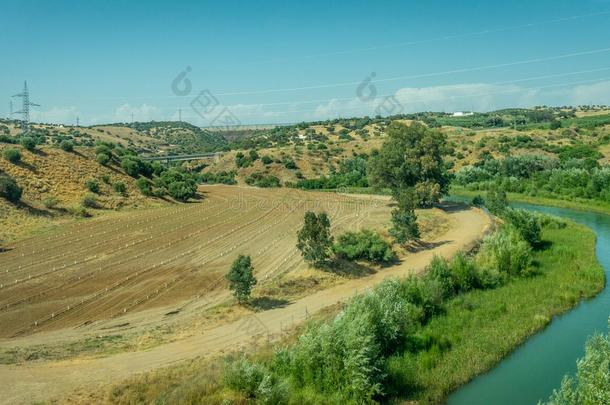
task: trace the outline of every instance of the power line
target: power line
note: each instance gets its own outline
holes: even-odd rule
[[[29,97],[29,93],[27,85],[27,81],[24,81],[24,85],[23,92],[12,96],[13,97],[18,97],[22,98],[22,109],[13,113],[22,115],[22,129],[24,132],[28,130],[29,126],[30,118],[30,106],[41,106],[37,104],[30,101]]]

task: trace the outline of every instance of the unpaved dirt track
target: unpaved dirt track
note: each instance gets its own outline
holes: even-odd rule
[[[206,356],[233,350],[249,343],[254,339],[277,336],[287,326],[303,321],[306,315],[328,306],[347,299],[356,293],[382,281],[386,277],[405,275],[412,271],[421,271],[434,255],[450,256],[459,250],[468,248],[483,235],[489,225],[489,218],[477,209],[457,209],[448,213],[455,226],[432,242],[436,247],[409,255],[406,263],[379,271],[373,275],[354,280],[310,295],[283,307],[261,312],[247,318],[206,330],[194,336],[143,351],[121,353],[103,358],[74,361],[48,362],[28,365],[0,365],[0,402],[15,404],[61,397],[79,388],[94,389],[97,385],[117,382],[131,375],[199,356]],[[281,232],[274,234],[275,238],[286,239],[290,247],[283,247],[281,256],[277,257],[275,248],[263,255],[270,261],[265,270],[269,274],[283,270],[291,260],[298,261],[299,257],[291,251],[294,246],[294,230],[299,223],[297,219],[288,224],[292,240]],[[337,218],[353,224],[359,221],[357,215],[351,216],[347,211],[354,213],[353,206],[345,208],[343,203],[338,205],[337,211],[329,213]],[[248,218],[252,220],[268,211],[277,220],[283,217],[269,206],[268,210]],[[255,221],[248,232],[264,232],[264,226]],[[258,249],[273,247],[269,240],[263,240]],[[270,191],[261,191],[260,198],[270,198]],[[224,232],[232,232],[236,223],[228,220],[231,224]],[[114,305],[110,299],[107,305],[119,309],[126,304]],[[33,251],[40,247],[31,241]],[[84,318],[75,315],[75,320],[80,321]],[[200,240],[199,244],[205,244],[207,240]],[[233,212],[232,218],[241,214]],[[332,195],[324,198],[334,198],[338,196]],[[234,245],[229,243],[228,250]],[[298,216],[302,218],[302,210]],[[203,256],[198,260],[205,260]]]

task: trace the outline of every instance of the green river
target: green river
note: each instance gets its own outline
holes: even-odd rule
[[[575,308],[563,315],[557,317],[541,332],[528,340],[486,374],[477,377],[451,395],[446,402],[451,405],[492,405],[536,404],[541,400],[547,400],[552,391],[560,386],[564,374],[574,374],[576,370],[576,360],[584,354],[584,348],[587,338],[596,332],[606,333],[608,329],[608,318],[610,314],[610,289],[606,288],[594,298],[580,303]],[[571,219],[592,228],[597,236],[596,252],[599,261],[603,267],[607,278],[610,276],[610,215],[577,211],[567,209],[520,204],[511,204],[516,207],[539,211]]]

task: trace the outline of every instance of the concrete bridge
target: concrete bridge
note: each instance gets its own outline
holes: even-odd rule
[[[216,152],[212,153],[200,153],[196,154],[176,155],[152,156],[146,157],[142,157],[143,160],[148,161],[158,161],[168,163],[174,161],[184,161],[197,160],[208,159],[212,158],[216,159],[220,158],[223,154],[222,152]]]

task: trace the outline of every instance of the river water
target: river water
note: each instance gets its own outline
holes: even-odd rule
[[[569,312],[553,319],[546,329],[529,339],[490,371],[476,378],[452,394],[446,402],[451,405],[494,405],[537,404],[539,400],[546,400],[554,389],[558,388],[565,373],[574,374],[576,370],[576,360],[583,356],[585,343],[588,337],[596,332],[607,333],[610,310],[610,288],[605,288],[602,292],[592,299],[582,302]],[[514,203],[513,206],[547,213],[568,218],[592,228],[597,236],[596,251],[598,259],[605,271],[606,278],[610,277],[610,215],[585,212],[559,208]]]

